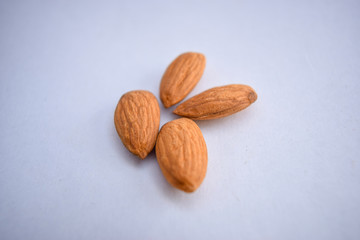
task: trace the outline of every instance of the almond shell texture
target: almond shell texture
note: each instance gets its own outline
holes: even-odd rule
[[[188,52],[182,54],[175,59],[168,67],[165,72],[162,78],[160,86],[160,98],[164,106],[167,108],[179,102],[185,98],[189,94],[199,81],[204,71],[206,63],[206,59],[204,55],[200,53]]]
[[[233,84],[224,86],[215,87],[205,91],[195,96],[180,104],[173,112],[177,115],[190,118],[194,120],[207,120],[220,118],[225,117],[240,111],[246,108],[250,105],[257,100],[257,95],[255,91],[249,86],[240,84]]]
[[[149,91],[138,90],[136,91],[131,91],[124,94],[120,99],[117,105],[114,116],[114,121],[116,130],[124,145],[128,150],[142,159],[143,159],[151,152],[154,147],[159,130],[160,118],[160,110],[158,102],[155,96]]]
[[[174,187],[186,192],[193,192],[199,187],[206,175],[208,158],[206,144],[200,129],[194,121],[186,118],[180,118],[167,123],[162,127],[158,136],[156,144],[156,153],[157,159],[163,174],[168,182]]]

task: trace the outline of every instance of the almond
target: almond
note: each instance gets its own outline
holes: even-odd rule
[[[179,102],[185,98],[191,91],[199,81],[204,71],[206,63],[206,59],[204,55],[200,53],[189,52],[180,55],[169,65],[164,74],[161,81],[160,88],[160,98],[166,108],[167,108]]]
[[[193,192],[200,186],[206,174],[207,166],[207,151],[206,144],[200,129],[193,120],[182,118],[167,123],[162,127],[158,136],[156,144],[156,153],[157,159],[163,174],[168,182],[174,187],[187,192]]]
[[[119,101],[116,108],[114,118],[115,126],[116,130],[124,145],[129,151],[143,159],[151,152],[154,147],[159,129],[160,119],[160,110],[158,102],[155,96],[151,92],[140,90],[136,91],[131,91],[123,95]]]
[[[257,94],[250,86],[238,84],[233,84],[224,86],[212,88],[197,95],[184,102],[177,107],[173,112],[178,115],[190,118],[196,120],[203,120],[214,119],[224,117],[233,114],[242,110],[246,108],[257,99]]]

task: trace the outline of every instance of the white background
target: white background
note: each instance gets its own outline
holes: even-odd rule
[[[323,239],[360,239],[360,1],[355,1],[147,1],[4,1],[0,1],[0,239],[7,239]],[[202,79],[188,98],[211,87],[235,83],[249,84],[258,92],[258,100],[248,109],[224,119],[198,122],[207,143],[209,159],[207,176],[199,189],[191,195],[172,188],[163,177],[153,152],[142,162],[124,148],[114,128],[113,113],[120,96],[129,90],[146,89],[158,96],[160,79],[168,64],[177,56],[185,51],[196,51],[206,54],[207,65]],[[177,117],[161,105],[161,125]]]

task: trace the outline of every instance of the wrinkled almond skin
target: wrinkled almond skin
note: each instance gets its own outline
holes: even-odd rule
[[[197,95],[184,102],[177,107],[173,112],[178,115],[190,118],[196,120],[205,120],[221,118],[233,114],[242,110],[246,108],[251,104],[256,101],[257,97],[256,93],[250,86],[238,84],[233,84],[224,86],[212,88]]]
[[[185,98],[191,91],[196,85],[200,79],[204,71],[206,63],[206,59],[204,55],[200,53],[189,52],[180,55],[169,65],[162,78],[160,86],[160,98],[166,108],[167,108],[179,102]]]
[[[151,152],[154,147],[159,129],[160,119],[160,110],[158,102],[155,96],[151,92],[140,90],[136,91],[130,91],[122,96],[117,105],[114,116],[114,121],[116,130],[124,145],[128,150],[142,159],[143,159]]]
[[[199,187],[206,175],[208,158],[206,144],[200,129],[193,120],[182,118],[166,123],[161,129],[156,144],[156,153],[157,159],[163,174],[168,182],[174,187],[186,192],[193,192]]]

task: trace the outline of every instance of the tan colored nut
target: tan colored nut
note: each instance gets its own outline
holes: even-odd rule
[[[200,129],[193,120],[182,118],[167,123],[162,127],[158,136],[156,144],[156,153],[157,159],[163,174],[168,182],[174,187],[186,192],[193,192],[200,186],[206,174],[208,158],[206,144]]]
[[[189,52],[180,55],[169,65],[162,78],[160,86],[160,98],[166,108],[167,108],[179,102],[185,98],[191,91],[199,81],[204,71],[206,63],[206,59],[204,55],[200,53]]]
[[[250,86],[238,84],[234,84],[218,87],[212,88],[197,95],[184,102],[177,107],[173,112],[174,113],[180,116],[187,117],[196,120],[206,120],[220,118],[233,114],[242,110],[248,107],[251,103],[255,102],[257,98],[257,94]]]
[[[124,145],[129,151],[143,159],[151,152],[154,147],[159,129],[160,119],[160,110],[158,102],[155,96],[151,92],[140,90],[136,91],[131,91],[123,95],[119,101],[116,108],[114,117],[115,127]]]

